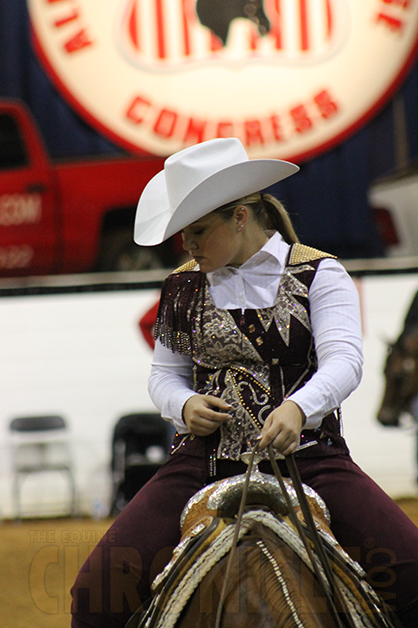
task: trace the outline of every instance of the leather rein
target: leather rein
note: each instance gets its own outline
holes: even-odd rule
[[[287,455],[285,459],[290,479],[292,480],[302,512],[307,530],[318,558],[316,560],[307,535],[297,515],[273,452],[271,444],[268,448],[269,457],[274,473],[279,483],[289,510],[289,515],[303,543],[320,586],[327,600],[337,628],[355,628],[355,624],[347,607],[339,586],[334,577],[334,573],[315,523],[308,501],[304,492],[300,475],[293,454]],[[247,470],[231,548],[228,558],[225,575],[216,617],[215,628],[220,628],[228,583],[235,553],[240,529],[248,494],[248,489],[255,456],[260,443],[256,443],[251,452]],[[344,613],[344,623],[336,609],[337,603]],[[330,591],[334,591],[335,603],[332,597]],[[323,571],[320,570],[319,563]]]

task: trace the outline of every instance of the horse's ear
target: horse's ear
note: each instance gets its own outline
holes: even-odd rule
[[[386,336],[384,337],[383,335],[379,335],[379,338],[381,342],[385,345],[388,352],[392,349],[395,343],[395,341],[389,340]]]

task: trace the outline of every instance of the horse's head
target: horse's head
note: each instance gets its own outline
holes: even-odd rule
[[[270,23],[265,13],[263,5],[263,0],[197,0],[196,7],[196,12],[201,24],[209,28],[222,42],[225,47],[232,20],[239,18],[247,19],[255,24],[261,37],[266,34],[271,30]]]
[[[395,343],[388,345],[388,350],[384,368],[385,386],[383,398],[376,419],[384,426],[398,426],[401,413],[411,413],[411,403],[418,394],[418,329],[408,332],[404,331]]]

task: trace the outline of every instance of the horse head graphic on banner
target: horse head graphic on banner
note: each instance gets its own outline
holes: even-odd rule
[[[312,62],[333,54],[336,48],[340,47],[348,37],[348,8],[346,0],[151,0],[128,0],[118,34],[118,46],[130,63],[150,70],[178,70],[187,65],[210,62],[221,64],[229,61],[242,64],[254,61],[272,61],[283,64]]]

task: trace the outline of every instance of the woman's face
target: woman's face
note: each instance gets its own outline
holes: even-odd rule
[[[230,220],[225,220],[220,214],[212,212],[188,226],[182,230],[183,247],[199,264],[201,271],[205,273],[211,272],[228,265],[239,265],[243,263],[243,240],[238,230],[239,222],[235,215]]]

